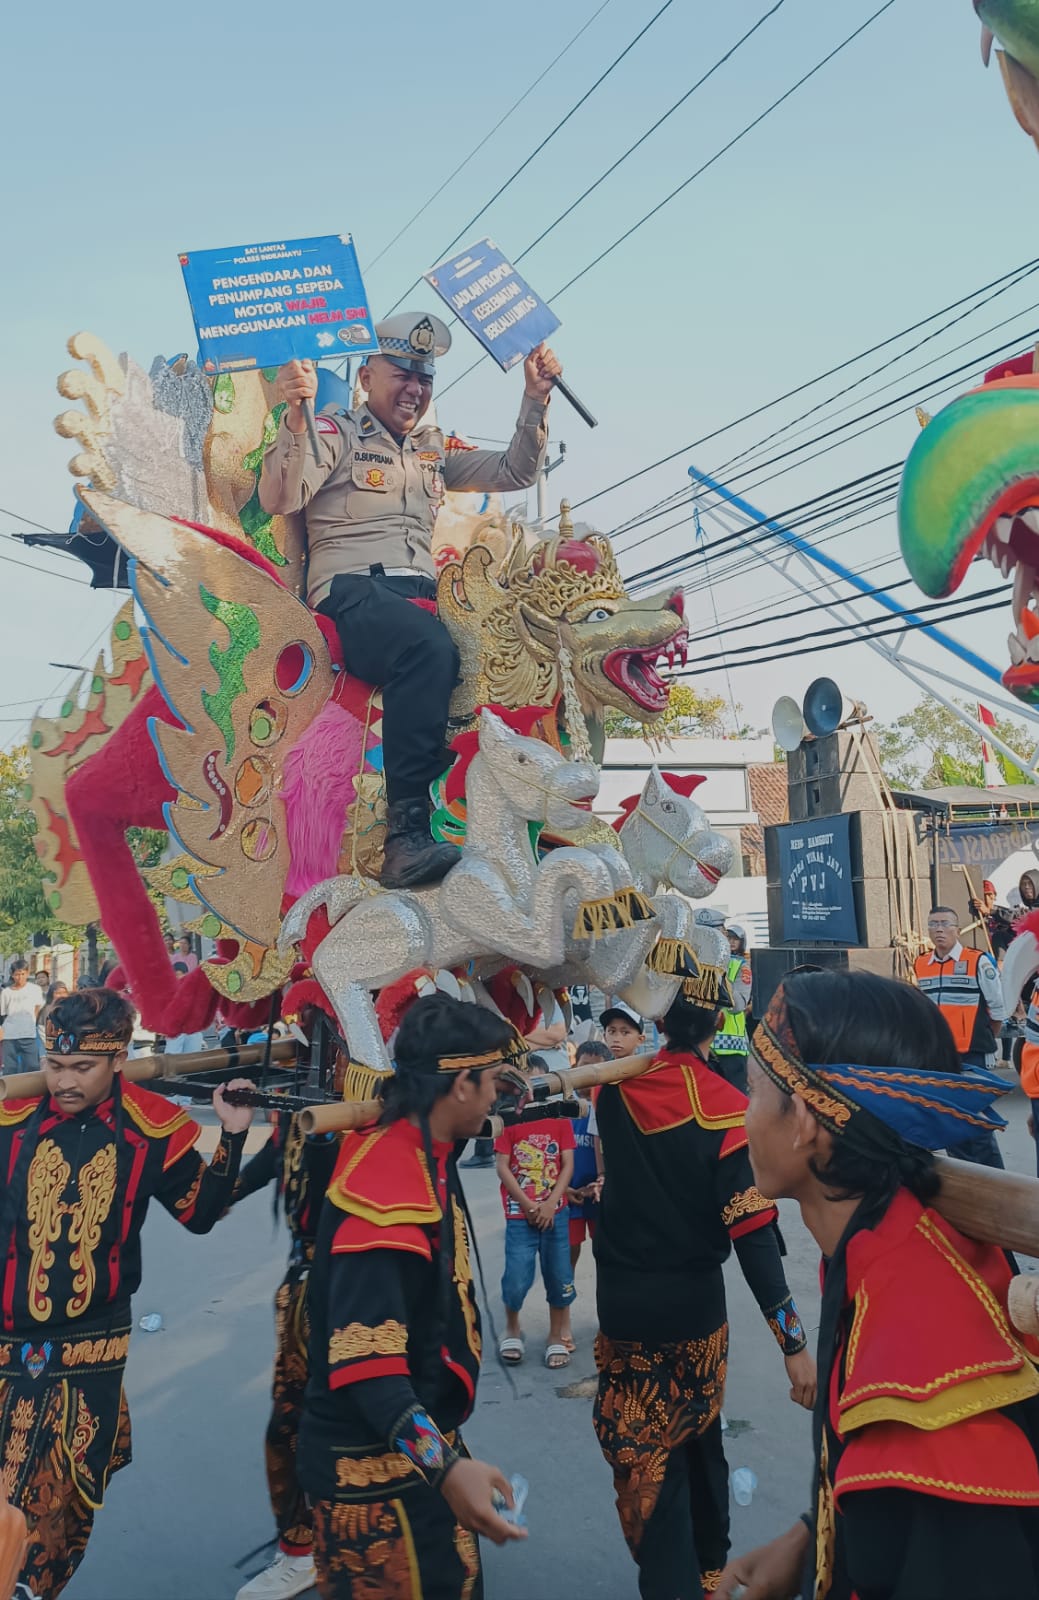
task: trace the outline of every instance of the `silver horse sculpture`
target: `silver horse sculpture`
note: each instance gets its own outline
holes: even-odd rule
[[[378,891],[373,883],[355,875],[326,880],[300,898],[284,920],[279,943],[283,951],[301,940],[312,912],[324,906],[333,925],[313,954],[312,970],[332,1003],[354,1058],[381,1071],[391,1067],[369,995],[417,968],[448,969],[489,957],[504,958],[540,975],[563,964],[574,915],[580,903],[606,899],[631,883],[631,873],[619,851],[563,847],[539,862],[530,838],[530,822],[572,832],[585,821],[599,786],[599,769],[590,762],[570,761],[544,742],[517,734],[490,710],[481,712],[478,748],[466,776],[467,834],[462,859],[439,884],[413,891]],[[616,934],[602,936],[603,947]]]
[[[686,941],[706,964],[716,965],[717,943],[694,932],[693,912],[687,900],[707,898],[732,866],[735,853],[731,842],[711,827],[705,812],[695,801],[672,788],[654,765],[648,776],[642,792],[617,832],[624,859],[620,864],[608,846],[592,845],[618,879],[623,878],[650,899],[657,917],[587,946],[570,937],[562,967],[546,975],[552,987],[579,981],[626,998],[630,987],[637,984],[641,1015],[658,1018],[670,1004],[677,986],[644,966],[659,936]],[[722,941],[722,956],[727,959],[727,945]]]

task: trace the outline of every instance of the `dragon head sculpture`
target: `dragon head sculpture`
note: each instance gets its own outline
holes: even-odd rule
[[[1014,630],[1008,638],[1010,665],[1002,677],[1005,687],[1027,703],[1039,703],[1039,613],[1036,609],[1039,566],[1039,375],[1033,371],[1034,357],[1030,354],[992,368],[982,386],[954,400],[926,424],[912,448],[903,470],[898,505],[899,542],[909,573],[925,593],[938,599],[956,591],[975,556],[984,556],[1007,578],[1014,573],[1013,610]]]
[[[632,600],[627,594],[609,542],[599,534],[577,539],[572,533],[565,503],[559,534],[526,549],[521,531],[497,571],[489,550],[474,545],[459,562],[449,563],[440,574],[437,604],[462,656],[462,679],[452,703],[452,720],[465,721],[479,704],[553,706],[572,691],[586,720],[599,723],[608,705],[651,724],[668,706],[669,685],[657,670],[657,661],[685,661],[688,637],[681,589]]]
[[[1039,145],[1039,0],[974,0],[974,8],[982,24],[982,54],[985,65],[989,62],[993,41],[997,40],[1004,48],[997,53],[1006,92],[1015,116],[1023,130]]]

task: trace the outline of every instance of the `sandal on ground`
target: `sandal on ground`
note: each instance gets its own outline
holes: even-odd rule
[[[545,1366],[551,1370],[560,1370],[570,1365],[571,1355],[564,1344],[554,1343],[548,1346],[545,1353]]]
[[[576,1344],[572,1335],[566,1335],[559,1341],[572,1356],[576,1350]]]
[[[523,1362],[525,1351],[525,1345],[522,1337],[509,1336],[502,1339],[499,1344],[499,1357],[506,1365],[517,1365]]]

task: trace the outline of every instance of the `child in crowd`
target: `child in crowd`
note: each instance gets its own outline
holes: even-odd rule
[[[623,1002],[617,1001],[601,1014],[599,1020],[604,1030],[605,1042],[613,1059],[621,1059],[627,1056],[637,1054],[645,1044],[645,1032],[642,1018]]]
[[[601,1150],[595,1115],[594,1094],[592,1090],[589,1115],[572,1121],[575,1145],[574,1170],[568,1191],[570,1256],[572,1269],[576,1269],[584,1238],[594,1239],[602,1182]],[[611,1060],[611,1050],[600,1041],[588,1040],[577,1048],[574,1066]]]
[[[505,1262],[501,1292],[506,1314],[506,1333],[498,1349],[503,1362],[514,1366],[523,1360],[525,1349],[519,1314],[534,1280],[535,1264],[539,1261],[549,1307],[549,1335],[544,1364],[554,1370],[568,1366],[571,1353],[564,1338],[575,1293],[569,1258],[569,1216],[566,1197],[574,1171],[574,1135],[571,1120],[563,1117],[507,1128],[495,1141],[496,1162],[506,1219]],[[527,1070],[535,1073],[545,1069],[540,1056],[527,1057]]]

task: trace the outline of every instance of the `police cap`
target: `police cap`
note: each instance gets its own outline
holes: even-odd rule
[[[445,323],[439,318],[426,312],[407,311],[394,314],[376,325],[375,330],[382,356],[401,368],[431,377],[435,375],[435,360],[447,353],[451,345],[451,334]]]

